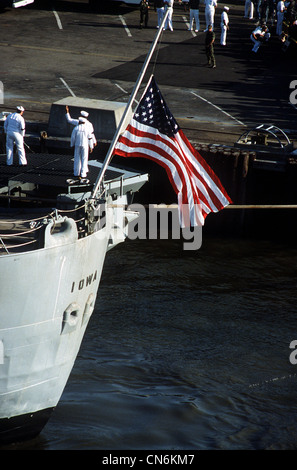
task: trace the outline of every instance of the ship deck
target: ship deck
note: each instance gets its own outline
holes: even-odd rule
[[[83,183],[73,176],[73,156],[67,155],[39,154],[30,154],[27,166],[12,165],[7,167],[5,160],[0,162],[0,254],[36,249],[39,242],[39,231],[42,227],[43,219],[54,216],[57,209],[61,216],[67,215],[73,217],[80,231],[79,223],[85,215],[84,201],[90,196],[100,170],[102,163],[90,159],[89,164],[88,181]],[[106,190],[114,194],[136,190],[142,185],[143,177],[146,181],[147,175],[142,175],[124,168],[108,167],[105,173],[104,182]]]
[[[8,167],[3,159],[0,163],[0,195],[16,193],[18,188],[28,186],[41,187],[50,193],[54,191],[67,192],[70,185],[69,180],[73,180],[73,156],[70,155],[46,154],[35,153],[28,156],[28,164],[25,166],[14,165]],[[108,168],[105,175],[105,180],[108,181],[123,177],[126,173],[124,169]],[[90,160],[88,176],[89,183],[86,185],[79,184],[82,186],[92,188],[98,175],[98,166],[93,166]]]

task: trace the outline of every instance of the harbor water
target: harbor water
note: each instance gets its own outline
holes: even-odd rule
[[[14,449],[71,450],[109,450],[146,449],[174,450],[193,449],[198,450],[297,449],[297,399],[297,366],[292,344],[297,338],[297,293],[296,288],[297,248],[277,241],[205,237],[199,250],[184,252],[180,240],[129,240],[108,253],[96,305],[74,368],[59,404],[40,436],[26,443],[9,447]]]

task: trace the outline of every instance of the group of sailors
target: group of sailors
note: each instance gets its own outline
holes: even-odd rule
[[[203,32],[208,32],[209,26],[214,27],[214,20],[215,10],[217,6],[217,0],[175,0],[179,3],[183,3],[185,10],[189,9],[189,31],[194,30],[194,24],[195,26],[195,32],[199,32],[200,26],[199,14],[200,2],[204,1],[205,7],[205,18],[206,28]],[[157,13],[157,28],[161,27],[165,12],[169,12],[163,29],[173,31],[173,25],[172,21],[173,13],[174,0],[154,0],[154,8]],[[226,46],[227,31],[229,27],[229,19],[228,15],[229,7],[225,6],[224,7],[220,20],[221,33],[220,44]],[[149,9],[149,4],[148,0],[144,0],[140,3],[146,3]],[[140,23],[142,23],[142,17],[141,15]],[[140,8],[142,13],[142,5]],[[146,19],[146,27],[147,25],[147,17]]]
[[[252,32],[250,36],[253,43],[252,51],[256,53],[263,42],[268,41],[271,36],[269,30],[269,26],[275,26],[275,34],[284,44],[283,48],[285,51],[290,44],[295,44],[297,47],[297,0],[243,0],[245,3],[245,18],[257,21],[257,26]],[[183,5],[185,11],[189,10],[190,22],[189,30],[193,30],[195,25],[195,32],[198,32],[200,28],[199,15],[199,9],[202,2],[205,4],[205,18],[206,28],[203,32],[207,32],[210,25],[214,28],[214,18],[218,0],[174,0],[154,0],[154,8],[157,13],[157,29],[161,24],[165,13],[168,9],[168,14],[166,22],[164,26],[164,30],[168,29],[173,32],[173,27],[172,20],[174,3],[178,3]],[[220,20],[221,35],[220,44],[224,46],[226,45],[227,32],[229,28],[228,7],[224,7]],[[149,0],[142,0],[148,10]],[[148,15],[146,18],[146,27],[147,25]]]
[[[284,50],[286,50],[291,43],[297,45],[297,7],[296,0],[245,0],[245,18],[257,21],[258,27],[251,33],[251,38],[254,43],[253,52],[257,52],[262,43],[270,38],[269,26],[275,26],[275,34],[285,45]]]
[[[276,35],[285,43],[293,40],[297,46],[297,0],[245,0],[245,18],[258,21],[258,25],[252,32],[250,38],[253,43],[252,51],[256,53],[263,42],[268,41],[271,36],[268,27],[268,22],[272,25],[276,22]],[[92,123],[88,119],[89,114],[82,110],[78,119],[71,118],[67,105],[65,117],[68,123],[74,126],[71,136],[70,146],[74,148],[74,176],[85,180],[88,170],[88,160],[89,154],[97,144]],[[8,166],[13,165],[14,144],[17,149],[19,166],[27,165],[26,153],[24,148],[25,120],[23,116],[25,109],[21,106],[17,106],[16,111],[8,115],[4,123],[4,131],[6,135],[6,162]],[[215,10],[217,6],[217,0],[204,0],[205,6],[206,31],[206,52],[210,66],[215,68],[215,62],[213,50],[214,35],[213,31]],[[154,0],[154,4],[158,17],[158,28],[162,23],[166,7],[170,10],[164,28],[173,31],[172,18],[174,0]],[[195,32],[199,31],[200,26],[199,19],[199,8],[200,0],[179,0],[185,7],[189,6],[190,16],[190,23],[189,30],[193,29],[195,22]],[[229,22],[228,13],[229,7],[225,6],[221,15],[221,45],[226,45],[226,38]],[[141,13],[141,20],[147,24],[146,8]],[[147,8],[149,8],[149,0],[143,0]]]
[[[80,112],[80,116],[76,119],[71,118],[68,105],[66,108],[66,112],[65,117],[68,123],[74,126],[71,135],[70,146],[74,148],[74,159],[73,172],[74,176],[80,180],[85,180],[88,172],[88,164],[89,152],[91,152],[97,144],[92,123],[88,119],[89,113],[83,110]],[[16,145],[18,156],[18,166],[23,166],[27,165],[26,153],[24,145],[25,127],[25,120],[23,116],[25,109],[21,106],[17,106],[16,111],[8,115],[4,123],[4,131],[6,135],[6,163],[9,167],[14,164],[13,160],[14,146]]]

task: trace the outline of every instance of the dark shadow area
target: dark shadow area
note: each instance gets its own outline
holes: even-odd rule
[[[243,18],[243,11],[238,9],[233,13],[230,6],[230,29],[228,33],[226,47],[220,45],[220,14],[223,7],[219,6],[215,18],[215,31],[216,35],[215,50],[217,69],[205,68],[206,60],[204,45],[205,37],[204,30],[204,9],[200,13],[200,30],[196,36],[180,43],[174,42],[174,32],[164,31],[161,40],[159,49],[154,53],[147,74],[154,73],[159,86],[169,86],[202,89],[221,94],[216,104],[223,107],[225,111],[235,115],[243,121],[261,122],[272,121],[277,125],[284,126],[288,128],[296,128],[296,109],[289,104],[290,84],[297,77],[297,52],[290,48],[285,52],[283,45],[275,33],[275,25],[270,27],[271,39],[259,49],[257,54],[252,52],[253,43],[250,38],[250,34],[256,27],[255,22]],[[146,55],[143,55],[128,63],[123,64],[92,76],[98,78],[134,82],[140,71]],[[185,29],[185,24],[178,15],[174,20],[174,30]],[[141,31],[143,40],[146,41],[145,31]]]
[[[70,0],[35,0],[34,4],[27,6],[26,8],[41,10],[52,10],[53,8],[60,12],[65,11],[80,12],[91,12],[105,14],[119,14],[123,15],[128,13],[138,6],[131,6],[115,2],[113,3],[105,3],[104,0],[97,0],[94,2],[90,2],[87,0],[79,2],[75,2]]]

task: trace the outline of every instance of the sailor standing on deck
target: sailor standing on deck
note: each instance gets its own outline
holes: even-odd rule
[[[77,126],[73,130],[71,136],[71,141],[70,146],[75,147],[74,154],[74,175],[82,178],[86,178],[88,170],[88,162],[89,148],[91,152],[93,148],[93,143],[92,136],[88,127],[86,124],[86,119],[82,117],[79,117],[79,122]]]
[[[221,15],[221,33],[220,44],[224,46],[226,46],[226,43],[227,31],[229,27],[229,19],[228,15],[229,7],[225,6],[224,5],[224,9]]]
[[[276,31],[276,35],[279,36],[282,34],[282,28],[284,17],[285,9],[285,4],[283,0],[279,0],[281,1],[278,1],[276,9],[277,13],[277,20]]]
[[[157,28],[158,28],[161,26],[163,19],[165,11],[165,7],[164,0],[154,0],[154,8],[156,12],[157,10],[157,19],[158,23]]]
[[[198,32],[199,30],[200,25],[199,20],[199,10],[200,0],[190,0],[189,4],[190,6],[190,21],[189,30],[192,30],[194,25],[194,21],[195,21],[196,27],[195,32]]]
[[[85,123],[89,130],[92,136],[92,139],[93,147],[97,145],[97,141],[94,133],[94,129],[92,123],[87,119],[89,115],[89,113],[83,110],[80,112],[81,116],[85,118]],[[79,119],[75,119],[71,118],[69,111],[69,107],[67,105],[66,107],[66,118],[67,122],[75,126],[77,126],[79,123]]]
[[[212,68],[216,68],[216,63],[214,54],[214,50],[215,34],[212,25],[209,25],[208,28],[205,39],[205,48],[208,61],[208,65]]]
[[[206,29],[203,31],[206,32],[208,31],[208,26],[211,25],[213,29],[214,25],[214,21],[215,9],[217,6],[217,1],[215,0],[205,0],[205,13]]]
[[[168,9],[168,15],[165,24],[165,30],[170,29],[168,30],[173,31],[173,22],[172,24],[173,8],[174,0],[165,0],[165,13]]]
[[[13,154],[14,142],[17,148],[19,160],[19,165],[27,165],[27,163],[24,146],[25,125],[25,121],[23,117],[24,109],[22,106],[18,106],[16,112],[9,114],[5,121],[4,126],[4,131],[6,134],[6,141],[7,163],[9,166],[13,164]]]
[[[244,18],[246,18],[253,19],[254,15],[254,1],[250,0],[245,0],[245,13]]]
[[[142,0],[140,4],[140,30],[142,27],[144,21],[145,27],[146,28],[148,27],[148,23],[149,9],[150,8],[148,0]]]

